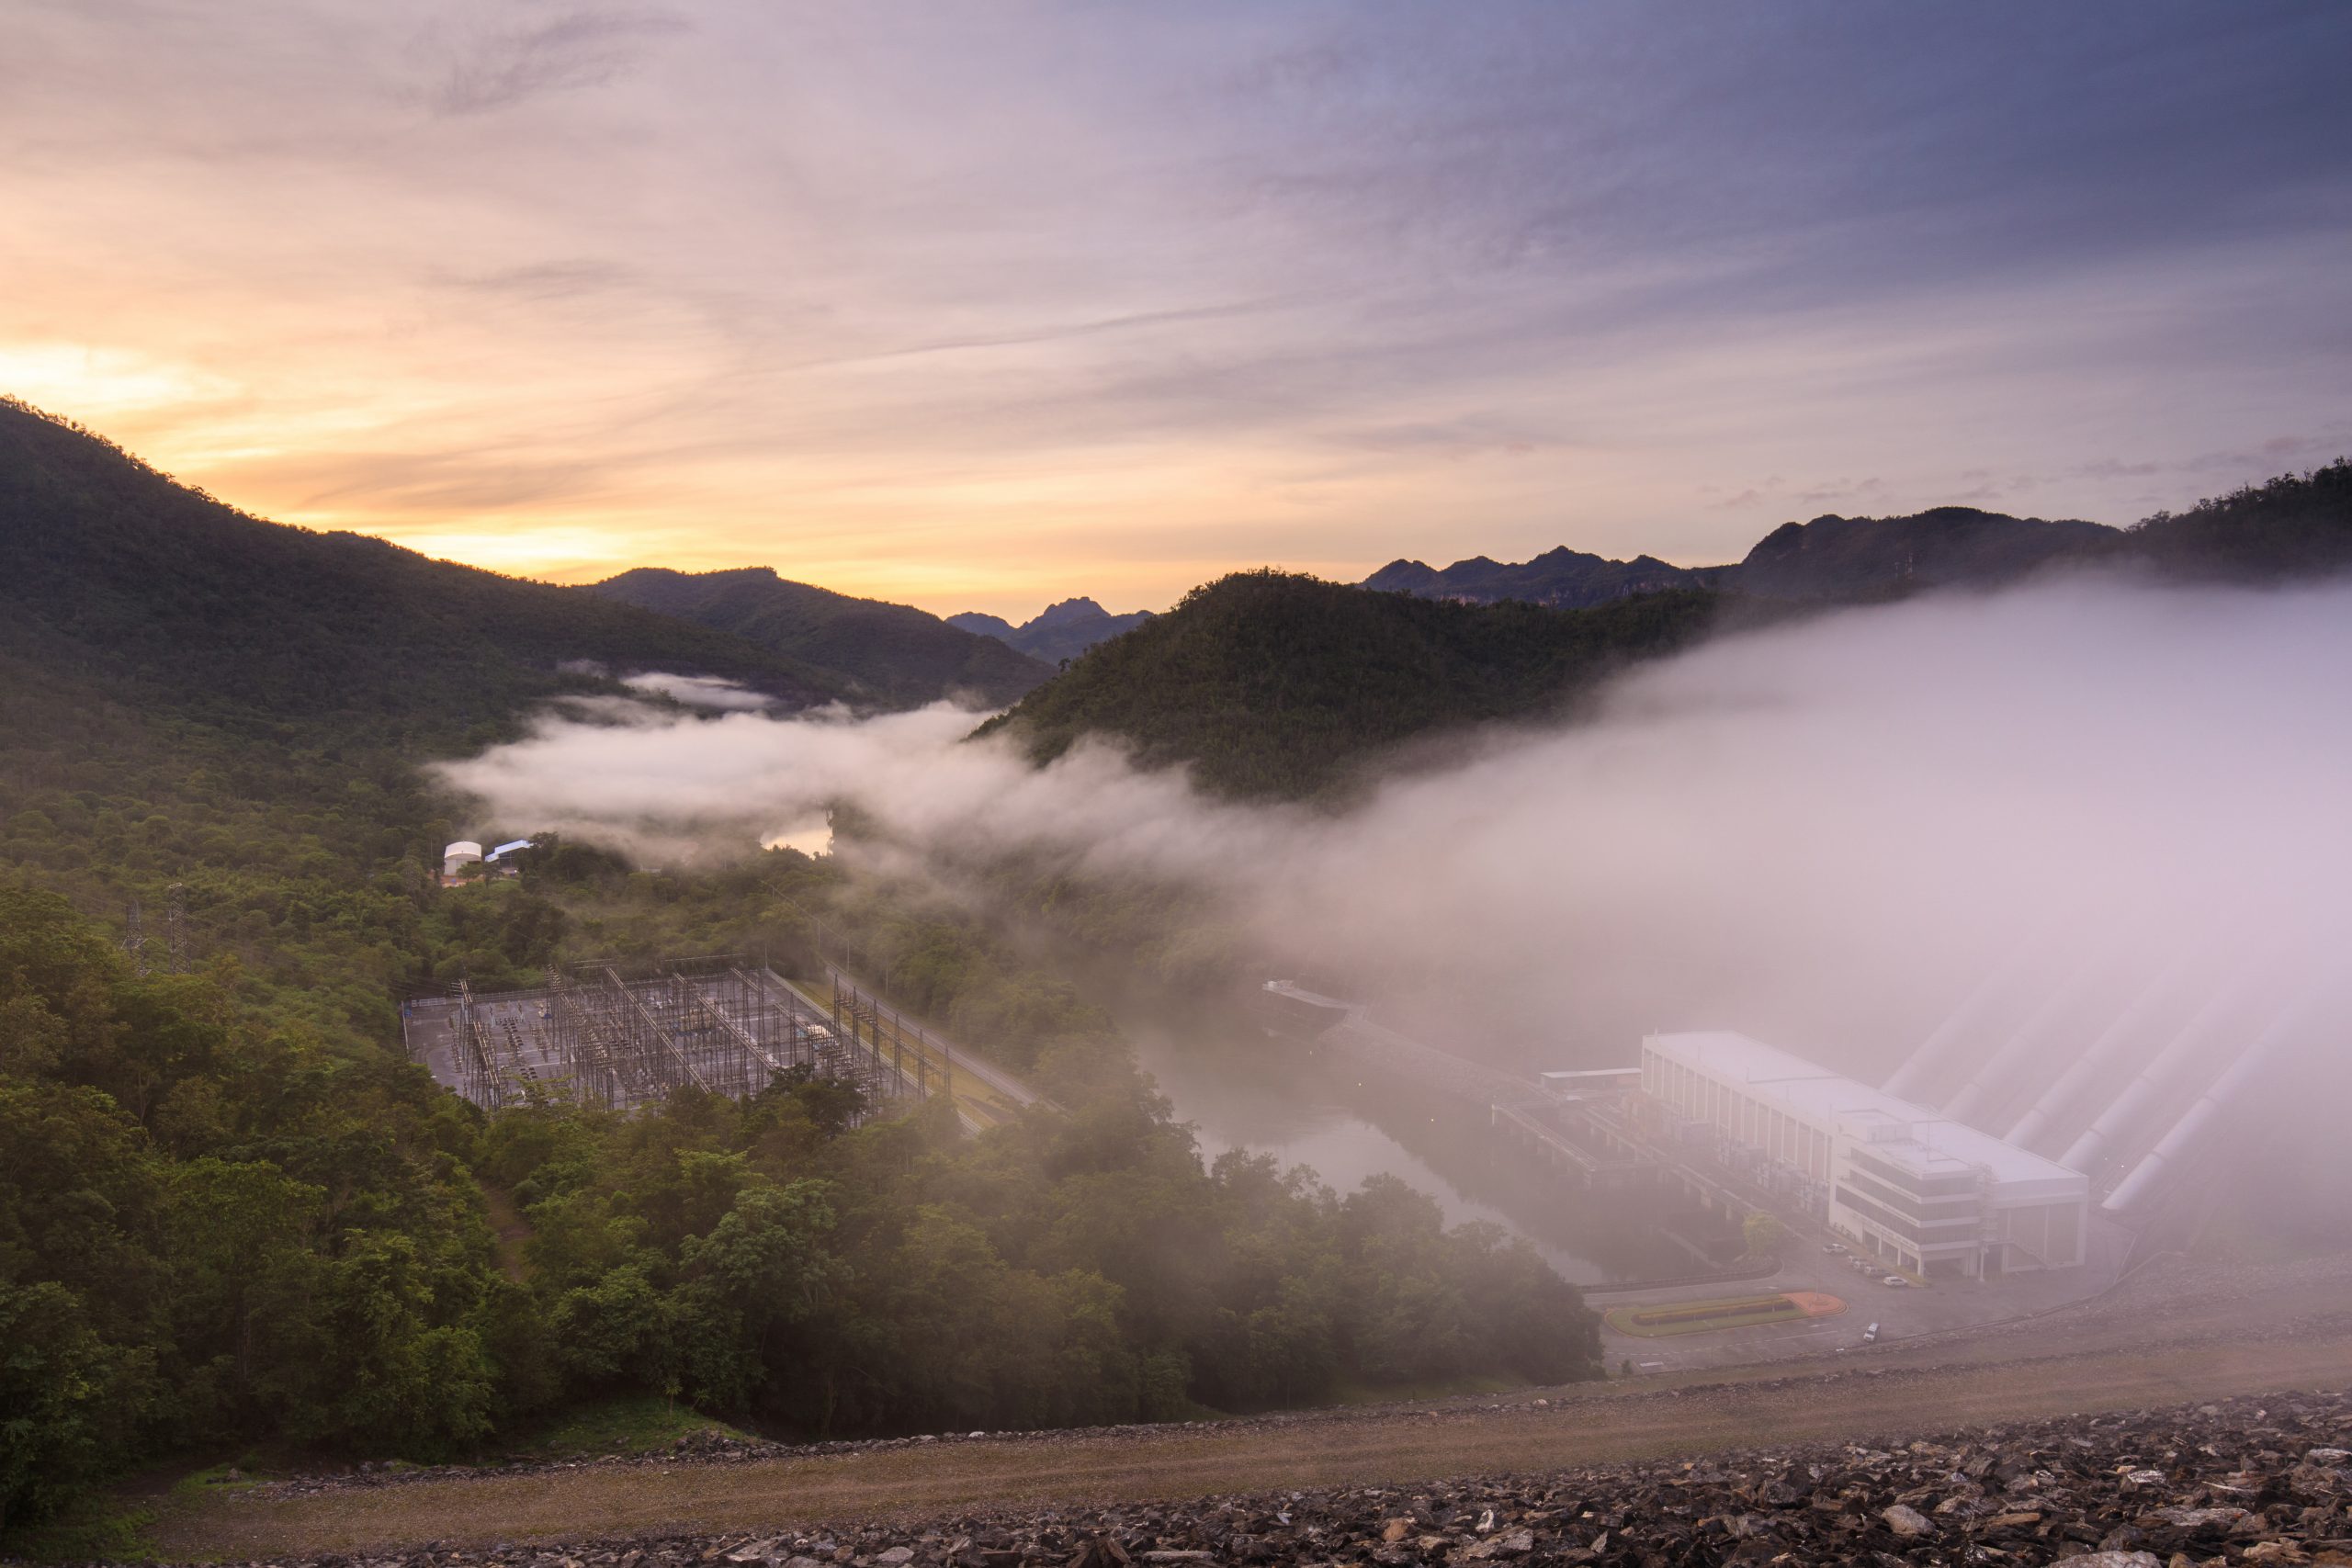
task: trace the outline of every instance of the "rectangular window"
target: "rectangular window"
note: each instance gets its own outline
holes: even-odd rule
[[[1976,1179],[1973,1174],[1930,1177],[1921,1177],[1857,1149],[1851,1156],[1851,1163],[1859,1169],[1866,1170],[1887,1183],[1917,1195],[1931,1199],[1975,1196],[1977,1190]]]
[[[1980,1210],[1973,1201],[1924,1201],[1883,1184],[1858,1168],[1845,1177],[1842,1185],[1860,1191],[1906,1218],[1927,1225],[1960,1224],[1974,1225]]]
[[[1973,1219],[1955,1224],[1922,1224],[1878,1202],[1842,1181],[1838,1186],[1838,1200],[1846,1207],[1914,1244],[1944,1245],[1967,1240],[1975,1231]]]

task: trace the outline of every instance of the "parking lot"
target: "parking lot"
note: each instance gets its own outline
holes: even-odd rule
[[[1782,1250],[1783,1267],[1770,1277],[1728,1284],[1718,1282],[1623,1294],[1592,1293],[1595,1308],[1812,1290],[1841,1297],[1849,1303],[1844,1314],[1665,1337],[1638,1337],[1602,1327],[1603,1353],[1612,1373],[1629,1360],[1637,1372],[1679,1371],[1827,1353],[1862,1345],[1871,1324],[1879,1324],[1883,1341],[1992,1323],[2041,1312],[2097,1294],[2116,1281],[2129,1241],[2125,1232],[2101,1224],[2093,1226],[2092,1261],[2082,1268],[2016,1276],[1998,1280],[1939,1280],[1932,1284],[1890,1287],[1880,1282],[1888,1271],[1876,1265],[1866,1274],[1852,1268],[1850,1255],[1824,1250],[1832,1238],[1815,1226],[1792,1236]]]

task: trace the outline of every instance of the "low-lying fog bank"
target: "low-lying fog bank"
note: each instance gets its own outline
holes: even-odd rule
[[[876,719],[728,710],[703,716],[624,704],[545,716],[528,738],[444,771],[500,819],[542,824],[658,860],[760,841],[844,803],[874,831],[861,852],[903,871],[935,854],[1006,851],[1215,888],[1276,968],[1358,977],[1467,1046],[1515,1066],[1623,1064],[1649,1028],[1734,1027],[1878,1081],[1958,1011],[1981,1038],[1954,1055],[1938,1098],[1965,1092],[1988,1122],[2007,1125],[2114,1020],[2135,1007],[2223,1019],[2180,1081],[2214,1075],[2274,1026],[2287,1038],[2263,1075],[2270,1126],[2293,1128],[2352,1097],[2344,1050],[2346,872],[2352,872],[2352,587],[2252,592],[2077,582],[1984,596],[1931,597],[1726,638],[1621,678],[1589,723],[1479,735],[1449,768],[1392,778],[1343,815],[1204,799],[1181,774],[1137,773],[1112,745],[1089,746],[1040,771],[999,741],[967,742],[971,716],[944,706]],[[2286,1136],[2248,1142],[2298,1165],[2307,1192],[2335,1155]],[[2128,1077],[2172,1039],[2162,1032],[2103,1068]],[[1992,1057],[1997,1081],[1960,1082]]]

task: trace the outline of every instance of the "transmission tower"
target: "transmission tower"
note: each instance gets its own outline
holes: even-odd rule
[[[135,975],[142,978],[149,974],[141,902],[134,897],[128,904],[123,946],[132,964]]]

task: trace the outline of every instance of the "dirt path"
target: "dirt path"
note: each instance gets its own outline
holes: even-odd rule
[[[609,1467],[432,1482],[273,1499],[220,1498],[164,1521],[154,1533],[169,1556],[277,1557],[446,1541],[467,1544],[686,1530],[708,1531],[944,1513],[980,1504],[1166,1501],[1224,1492],[1316,1485],[1405,1483],[1476,1472],[1527,1472],[1788,1442],[1905,1438],[1984,1422],[2170,1404],[2245,1393],[2352,1386],[2352,1321],[2337,1318],[2322,1329],[2251,1343],[2116,1346],[2043,1356],[2013,1342],[2008,1359],[1978,1352],[1939,1365],[1824,1370],[1805,1378],[1779,1375],[1680,1390],[1623,1386],[1571,1392],[1546,1409],[1463,1407],[1121,1435],[1065,1434],[673,1469]]]

